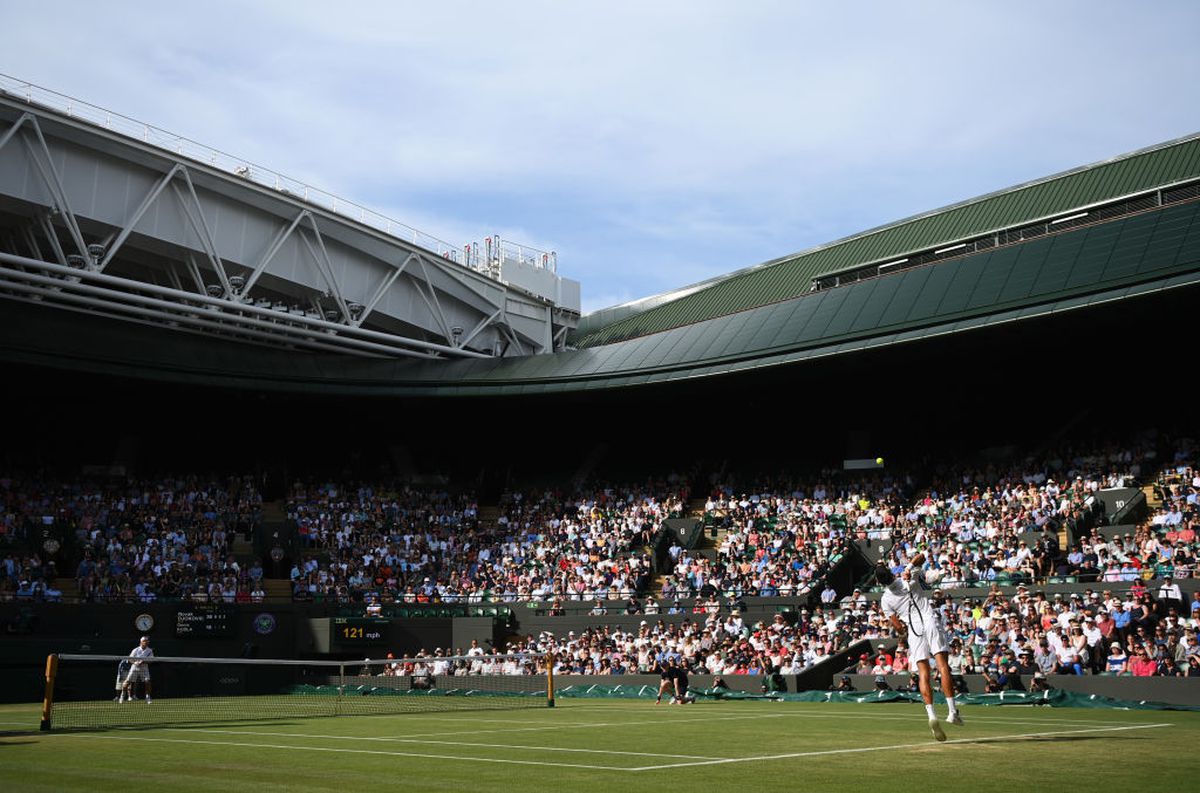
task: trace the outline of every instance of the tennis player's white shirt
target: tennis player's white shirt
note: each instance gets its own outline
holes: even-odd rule
[[[898,579],[886,588],[881,598],[881,607],[885,616],[896,616],[907,626],[910,670],[915,670],[918,661],[930,661],[935,654],[950,651],[940,614],[933,608],[929,598],[929,591],[919,582],[908,582]]]
[[[153,649],[147,646],[143,648],[139,645],[132,650],[129,657],[133,659],[125,682],[148,682],[150,679],[150,665],[139,659],[150,658],[154,656]]]

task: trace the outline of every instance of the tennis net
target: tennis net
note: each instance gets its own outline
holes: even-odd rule
[[[126,656],[61,654],[48,657],[41,729],[94,729],[350,715],[392,714],[452,710],[504,709],[554,706],[554,684],[544,656],[529,655],[421,656],[409,658],[342,661],[182,657],[131,658]]]

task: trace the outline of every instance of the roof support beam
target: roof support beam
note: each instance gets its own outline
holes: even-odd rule
[[[36,117],[25,112],[14,124],[6,134],[0,146],[14,137],[19,127],[27,125],[37,145],[30,140],[30,135],[22,135],[20,139],[25,143],[31,161],[40,175],[43,185],[51,196],[51,210],[61,215],[63,221],[66,225],[80,255],[87,257],[88,251],[78,224],[70,207],[66,192]],[[44,163],[39,153],[44,157]]]
[[[102,260],[95,265],[96,272],[103,272],[110,263],[146,212],[178,172],[183,169],[182,165],[177,164],[156,183],[121,229],[112,244],[108,246]]]
[[[172,184],[172,188],[189,223],[200,242],[203,251],[208,258],[219,280],[225,295],[232,298],[235,294],[229,280],[225,266],[217,251],[216,244],[205,217],[189,173],[185,168],[182,172],[182,178],[187,189],[186,195],[177,184]]]
[[[417,263],[421,271],[421,278],[414,278],[413,285],[433,317],[437,322],[444,338],[448,344],[453,344],[452,333],[436,295],[436,291],[430,279],[425,265],[424,258],[417,254]],[[425,289],[421,289],[422,281],[428,292],[427,296]]]
[[[374,309],[378,303],[412,261],[418,258],[416,253],[410,253],[408,257],[384,279],[365,305],[360,317],[351,323],[356,327],[361,326]]]
[[[267,266],[277,253],[287,239],[299,224],[303,218],[307,214],[307,210],[303,210],[284,228],[279,231],[266,250],[260,260],[253,269],[243,288],[243,293],[249,293]]]
[[[391,357],[408,357],[428,359],[433,355],[351,338],[313,335],[296,332],[303,330],[292,325],[249,317],[240,317],[237,325],[222,320],[221,314],[215,312],[205,317],[201,309],[156,298],[124,292],[84,283],[66,284],[63,280],[31,273],[13,274],[14,278],[5,279],[0,270],[0,281],[6,289],[112,310],[120,308],[125,304],[134,304],[137,314],[231,332],[246,333],[262,337],[264,333],[275,339],[306,346],[316,342],[325,349],[340,348],[352,351],[367,351]]]
[[[488,358],[492,356],[419,339],[362,328],[351,328],[345,325],[307,316],[285,315],[273,310],[201,294],[181,293],[170,288],[122,277],[86,270],[76,270],[52,263],[0,252],[0,278],[8,271],[19,272],[20,267],[46,274],[52,284],[62,283],[62,277],[78,278],[88,282],[112,287],[108,292],[125,299],[140,298],[142,292],[168,302],[185,306],[190,312],[206,306],[224,314],[227,323],[266,324],[271,327],[288,326],[292,334],[303,334],[332,343],[335,337],[349,344],[369,343],[376,347],[407,352],[419,351],[420,357],[436,357],[447,354],[455,357]]]
[[[503,308],[499,308],[489,316],[483,318],[477,325],[455,345],[461,348],[464,347],[478,335],[483,330],[495,321],[503,312]]]
[[[305,211],[310,226],[317,243],[316,249],[301,230],[299,237],[305,246],[316,265],[319,273],[327,286],[328,294],[333,297],[342,315],[344,322],[349,322],[351,318],[347,302],[344,297],[334,276],[331,262],[322,236],[312,213]]]
[[[47,239],[55,255],[57,262],[62,265],[67,265],[67,259],[58,239],[58,237],[47,214],[38,214],[38,220],[43,232]]]

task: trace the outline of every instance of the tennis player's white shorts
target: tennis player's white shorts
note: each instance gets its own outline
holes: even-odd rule
[[[150,682],[150,673],[148,664],[143,664],[132,666],[126,678],[126,683],[146,682]]]
[[[935,620],[927,623],[922,635],[918,636],[910,629],[907,636],[909,652],[910,671],[917,671],[917,661],[931,661],[936,654],[949,651],[949,644],[944,628]]]

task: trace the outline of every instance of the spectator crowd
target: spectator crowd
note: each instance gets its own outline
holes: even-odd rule
[[[211,478],[188,476],[151,479],[82,479],[72,480],[0,478],[0,598],[57,600],[61,595],[60,578],[73,572],[78,596],[88,602],[152,602],[161,598],[245,603],[262,596],[262,567],[237,563],[230,550],[234,532],[252,532],[260,518],[261,497],[252,477]],[[59,570],[54,558],[67,549],[78,561],[74,571]]]
[[[983,674],[987,690],[1024,689],[1034,675],[1065,674],[1098,674],[1148,676],[1200,676],[1200,593],[1188,599],[1170,576],[1150,587],[1140,580],[1126,588],[1089,588],[1076,593],[1051,595],[1022,584],[1015,594],[1004,594],[994,587],[985,597],[956,600],[943,591],[936,593],[939,611],[951,642],[950,665],[953,675]],[[893,652],[892,643],[881,642],[858,659],[855,672],[874,675],[908,672],[905,646],[902,640]],[[873,625],[885,624],[877,603],[860,596],[846,604],[854,619]]]
[[[831,648],[888,631],[871,614],[838,614],[824,576],[853,540],[881,545],[886,562],[899,573],[917,551],[925,552],[945,588],[1070,580],[1121,590],[1141,581],[1196,574],[1199,480],[1194,443],[1182,440],[1168,453],[1155,443],[1073,448],[1012,464],[941,467],[925,477],[919,490],[911,477],[883,472],[825,472],[802,481],[763,475],[750,484],[718,483],[706,496],[703,515],[717,539],[715,548],[688,548],[672,543],[660,564],[661,586],[648,592],[656,570],[652,549],[664,520],[686,512],[689,487],[678,477],[632,484],[509,492],[483,521],[473,493],[390,484],[351,482],[296,482],[283,507],[301,545],[289,574],[294,599],[381,604],[531,602],[560,614],[588,603],[599,617],[617,600],[648,616],[689,610],[704,621],[721,611],[720,602],[752,597],[805,598],[819,591]],[[162,599],[251,603],[264,597],[262,565],[232,553],[232,538],[261,523],[262,498],[252,477],[178,477],[102,479],[0,478],[0,598],[53,600],[61,596],[61,578],[72,575],[81,600],[150,602]],[[1147,521],[1123,533],[1103,524],[1102,489],[1150,481],[1163,502]],[[1060,547],[1060,529],[1070,528],[1071,547]],[[57,569],[65,558],[73,570]]]
[[[344,602],[361,597],[381,603],[420,603],[547,602],[612,600],[630,597],[644,590],[653,568],[647,547],[665,518],[682,513],[687,490],[667,481],[644,486],[598,487],[568,495],[554,491],[506,493],[494,525],[482,525],[474,496],[396,488],[320,486],[312,489],[298,484],[288,504],[288,514],[309,546],[319,551],[296,565],[291,574],[296,599],[326,598]]]

